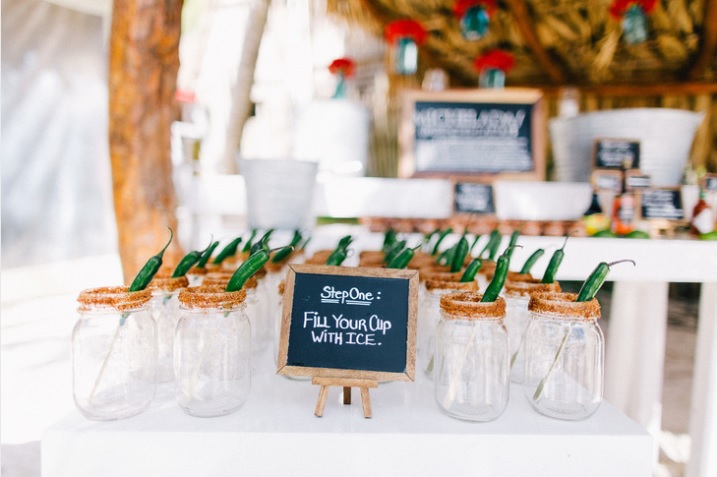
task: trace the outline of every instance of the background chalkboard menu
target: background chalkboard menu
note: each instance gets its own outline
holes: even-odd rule
[[[679,189],[645,189],[641,191],[641,214],[644,219],[684,220],[684,212],[681,197],[681,193]]]
[[[348,378],[413,380],[415,366],[415,325],[417,309],[417,275],[416,271],[364,268],[293,265],[287,275],[278,370],[279,374]]]
[[[640,144],[639,140],[627,139],[603,138],[595,139],[594,152],[594,167],[599,168],[622,169],[638,169],[640,161]]]
[[[454,211],[460,213],[468,213],[491,214],[495,213],[493,194],[493,189],[490,184],[457,182],[454,187]]]
[[[433,92],[407,92],[404,100],[400,138],[401,154],[399,173],[402,177],[431,176],[455,177],[476,176],[499,176],[506,178],[544,179],[544,114],[540,92],[535,89],[509,89],[492,91],[480,90]]]

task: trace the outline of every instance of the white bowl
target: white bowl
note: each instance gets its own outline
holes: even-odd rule
[[[592,186],[588,183],[557,182],[502,181],[496,181],[493,185],[496,208],[496,216],[502,220],[570,221],[580,219],[589,206],[592,198]]]

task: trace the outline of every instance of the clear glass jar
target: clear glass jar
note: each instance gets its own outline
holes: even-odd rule
[[[150,290],[128,293],[128,287],[104,287],[82,291],[79,296],[79,318],[73,330],[72,341],[73,397],[79,410],[85,417],[96,420],[112,420],[126,418],[138,414],[147,408],[154,398],[156,389],[155,377],[157,352],[155,324],[149,312]]]
[[[596,299],[586,302],[575,302],[577,295],[573,293],[537,293],[532,295],[529,304],[531,316],[524,343],[525,360],[523,390],[532,407],[542,414],[559,419],[578,420],[587,418],[597,410],[602,400],[604,369],[604,337],[597,323],[600,316],[600,306]]]
[[[189,279],[185,276],[173,278],[169,277],[154,277],[147,288],[151,291],[152,297],[150,304],[150,313],[155,322],[157,337],[157,362],[156,379],[157,383],[169,382],[174,380],[173,358],[173,348],[175,329],[180,317],[178,295],[180,290],[189,286]]]
[[[437,328],[434,379],[435,398],[441,410],[452,417],[472,421],[489,421],[498,418],[506,408],[509,398],[510,385],[509,374],[509,353],[507,333],[503,324],[505,313],[505,301],[500,297],[494,302],[481,302],[482,295],[476,292],[445,294],[441,299],[441,320]]]
[[[225,292],[220,285],[184,288],[179,295],[181,317],[176,330],[174,352],[175,380],[175,397],[182,409],[190,415],[204,417],[225,415],[235,411],[243,405],[249,395],[251,384],[251,329],[248,318],[244,312],[246,293],[244,289],[234,292]]]
[[[515,276],[513,278],[524,281],[506,280],[504,288],[504,296],[506,303],[506,316],[504,320],[508,335],[511,358],[511,381],[518,384],[523,383],[524,365],[523,352],[522,347],[526,330],[530,320],[530,313],[527,308],[531,294],[539,292],[561,292],[560,283],[542,284],[539,280],[525,277]]]
[[[426,295],[418,310],[417,343],[417,355],[418,365],[429,378],[433,377],[436,329],[441,318],[440,303],[442,296],[450,293],[462,291],[477,291],[477,285],[475,281],[460,283],[456,278],[452,281],[437,279],[427,279],[425,283]]]

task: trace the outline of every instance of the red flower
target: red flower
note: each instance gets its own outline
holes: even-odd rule
[[[616,19],[620,19],[631,6],[639,6],[646,14],[652,13],[657,3],[657,0],[614,0],[609,10],[611,16]]]
[[[427,33],[421,24],[414,20],[408,19],[394,20],[385,26],[385,35],[386,39],[389,43],[393,43],[400,38],[411,38],[418,44],[424,43]]]
[[[351,77],[355,74],[356,64],[351,58],[345,57],[336,59],[330,64],[328,68],[331,74],[342,74],[346,79]]]
[[[495,0],[458,0],[454,5],[453,9],[454,13],[457,18],[462,18],[469,9],[479,6],[483,6],[491,16],[496,8]]]
[[[476,58],[474,62],[474,66],[479,72],[487,68],[499,69],[507,73],[514,66],[515,60],[512,54],[508,52],[500,50],[492,50]]]

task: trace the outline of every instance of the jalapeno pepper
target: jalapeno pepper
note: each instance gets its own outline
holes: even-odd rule
[[[384,239],[382,249],[386,254],[390,250],[397,241],[397,237],[396,233],[393,229],[389,228],[384,234]]]
[[[526,261],[520,271],[521,274],[529,274],[531,269],[537,261],[544,253],[544,249],[536,249]]]
[[[466,268],[464,272],[459,281],[464,283],[473,281],[475,278],[475,276],[480,269],[482,265],[482,260],[479,258],[474,258],[469,264]]]
[[[240,290],[249,278],[255,274],[258,270],[262,268],[269,258],[271,251],[262,248],[252,255],[239,266],[230,279],[225,289],[226,292],[231,292]],[[277,249],[277,252],[285,248],[293,248],[290,246]]]
[[[609,263],[603,262],[599,263],[597,267],[593,271],[583,284],[578,293],[576,301],[579,302],[591,301],[603,284],[609,272],[611,266],[619,263],[628,262],[632,263],[635,267],[636,263],[632,260],[626,259]]]
[[[498,297],[504,285],[508,273],[510,262],[510,248],[521,247],[520,245],[516,245],[505,250],[502,255],[498,258],[493,278],[485,291],[481,300],[483,302],[494,302]]]
[[[171,242],[173,237],[173,233],[172,229],[168,227],[170,233],[170,237],[168,241],[159,253],[149,259],[136,276],[129,287],[129,292],[139,291],[145,289],[162,265],[162,258],[164,252]]]
[[[405,269],[408,264],[414,256],[416,250],[422,246],[422,242],[420,244],[413,248],[406,247],[399,253],[388,263],[387,268],[394,269]]]
[[[405,248],[407,243],[406,240],[402,240],[395,243],[384,256],[384,263],[388,264]]]
[[[516,230],[511,233],[511,235],[508,246],[509,253],[512,258],[513,248],[515,246],[520,235],[520,231]]]
[[[563,246],[559,249],[554,252],[548,265],[545,272],[541,282],[545,284],[554,283],[555,279],[555,276],[564,257],[564,249],[567,243],[569,236],[566,236]]]
[[[454,273],[460,271],[463,267],[464,262],[469,250],[469,245],[467,240],[464,234],[459,240],[456,246],[452,259],[450,263],[450,271]]]
[[[200,260],[202,256],[210,247],[212,242],[210,240],[210,244],[202,251],[192,251],[190,252],[182,258],[171,276],[173,278],[177,278],[185,275],[190,270],[192,266]]]
[[[449,266],[452,262],[455,255],[455,251],[456,249],[457,243],[440,253],[436,261],[439,265],[445,266]]]
[[[489,256],[489,260],[495,261],[501,241],[502,241],[502,237],[499,232],[495,229],[495,234],[492,242],[488,250]],[[507,248],[506,251],[511,249]]]
[[[258,250],[263,249],[268,251],[268,242],[274,229],[269,229],[251,248],[250,252],[250,256],[257,252]]]
[[[251,250],[253,243],[253,241],[259,231],[256,229],[251,229],[250,235],[246,242],[242,250],[243,253],[249,253]]]
[[[434,245],[431,255],[435,256],[436,255],[438,254],[440,245],[447,235],[451,233],[452,232],[452,228],[447,228],[447,229],[440,231],[437,239],[435,244]]]
[[[219,244],[219,241],[214,241],[203,253],[196,265],[199,268],[203,268],[205,267],[213,252]]]
[[[341,247],[337,247],[327,259],[325,264],[329,266],[340,266],[347,257],[348,253],[346,248]]]
[[[224,247],[220,252],[214,259],[211,263],[218,265],[222,263],[225,259],[236,254],[237,249],[242,240],[242,237],[237,237]]]
[[[273,255],[272,260],[273,263],[279,263],[288,258],[295,247],[297,247],[302,238],[301,232],[297,229],[294,233],[294,235],[289,245],[289,246],[293,247],[287,251],[286,247],[282,249]]]
[[[490,253],[495,247],[496,251],[498,246],[501,238],[500,234],[496,228],[490,234],[489,239],[483,249],[477,257],[482,258],[486,252]],[[490,261],[494,259],[489,257]]]
[[[480,234],[476,234],[476,235],[471,244],[469,249],[469,253],[473,253],[472,252],[479,240],[481,236]]]

